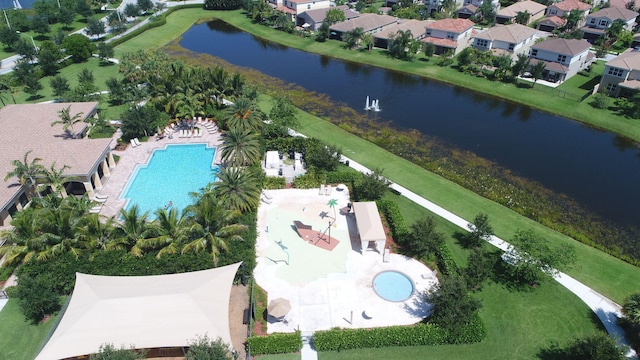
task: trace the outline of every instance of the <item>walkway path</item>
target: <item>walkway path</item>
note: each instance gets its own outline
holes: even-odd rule
[[[624,336],[624,332],[621,327],[617,325],[617,318],[621,317],[621,306],[583,284],[566,274],[561,272],[553,278],[581,299],[597,316],[602,322],[606,329],[612,337],[616,339],[620,345],[627,349],[626,357],[629,359],[638,359],[636,352],[629,346]],[[469,222],[403,187],[397,184],[391,184],[391,188],[398,191],[402,195],[439,216],[445,219],[467,231]],[[489,243],[505,251],[512,245],[493,235]],[[348,158],[350,167],[360,172],[366,173],[370,173],[371,170]],[[344,156],[342,160],[348,160]]]

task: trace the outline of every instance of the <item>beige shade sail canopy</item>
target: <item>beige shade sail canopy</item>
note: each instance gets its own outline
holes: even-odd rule
[[[117,347],[134,348],[185,347],[199,336],[207,335],[211,339],[219,338],[231,345],[229,325],[229,300],[234,277],[241,263],[237,263],[223,267],[187,273],[151,276],[100,276],[76,273],[76,283],[69,304],[52,336],[37,356],[35,360],[55,360],[97,353],[101,345],[109,343]]]

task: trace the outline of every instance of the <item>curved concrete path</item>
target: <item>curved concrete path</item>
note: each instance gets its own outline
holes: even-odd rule
[[[553,278],[558,282],[581,299],[597,316],[601,321],[610,335],[622,346],[627,350],[626,357],[629,359],[638,359],[636,352],[629,346],[625,338],[623,329],[617,323],[617,318],[621,317],[621,306],[566,274],[560,272]],[[392,183],[391,188],[400,192],[403,196],[465,230],[468,231],[469,222],[405,188],[398,184]],[[510,244],[494,235],[488,242],[505,252],[510,246]],[[349,160],[349,166],[357,171],[370,174],[371,170],[353,160],[343,156],[343,160]]]

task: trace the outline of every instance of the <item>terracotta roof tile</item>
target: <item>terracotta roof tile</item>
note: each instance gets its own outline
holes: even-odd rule
[[[445,31],[457,33],[462,33],[468,30],[474,26],[474,24],[471,20],[467,19],[448,19],[443,19],[434,21],[426,26],[427,29],[432,29]]]

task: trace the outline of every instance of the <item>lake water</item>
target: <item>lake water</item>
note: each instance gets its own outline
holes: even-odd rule
[[[326,94],[332,98],[364,113],[366,96],[379,100],[381,111],[370,115],[382,121],[391,121],[397,128],[413,128],[480,156],[494,161],[518,174],[539,182],[555,192],[567,194],[594,212],[610,220],[627,225],[640,224],[640,153],[636,145],[608,132],[600,131],[570,120],[492,97],[435,81],[369,66],[352,63],[291,49],[247,34],[221,21],[214,21],[194,26],[184,34],[181,45],[192,51],[211,54],[233,64],[252,68],[315,92]]]

